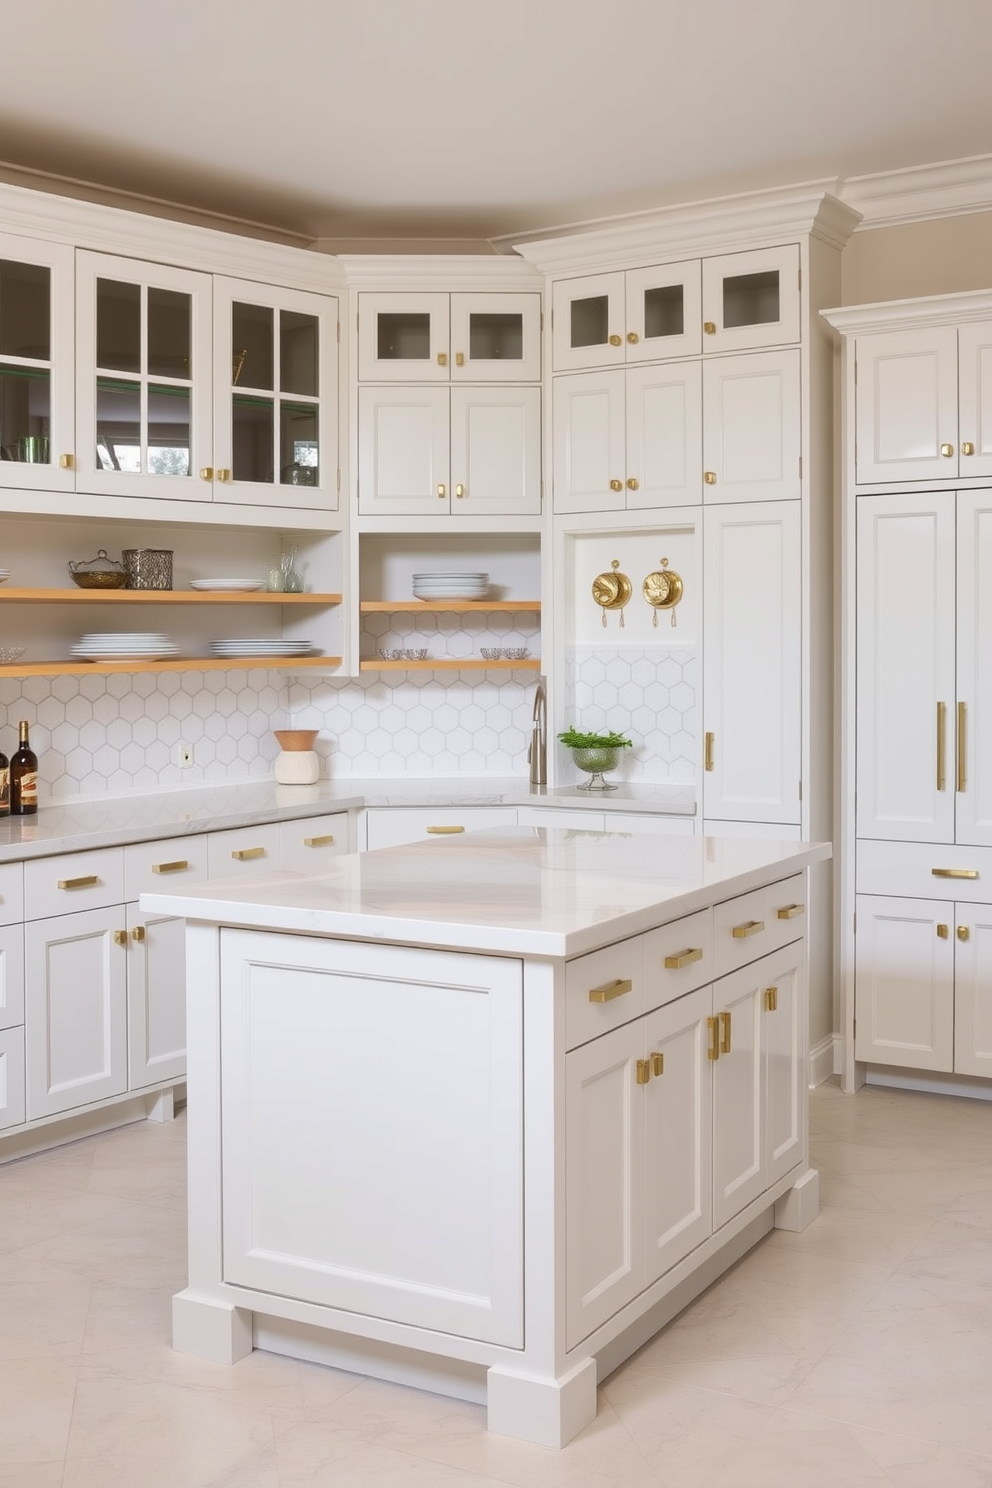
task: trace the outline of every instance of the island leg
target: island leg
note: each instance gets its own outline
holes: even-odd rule
[[[794,1232],[803,1231],[819,1214],[819,1174],[817,1169],[810,1169],[799,1178],[794,1186],[775,1202],[774,1221],[775,1227]]]
[[[173,1296],[173,1348],[177,1351],[224,1364],[233,1364],[253,1351],[253,1314],[251,1310],[197,1296],[187,1289]]]
[[[597,1368],[595,1359],[590,1356],[560,1378],[529,1376],[493,1366],[487,1371],[487,1427],[491,1432],[557,1449],[562,1448],[596,1418],[597,1409]]]

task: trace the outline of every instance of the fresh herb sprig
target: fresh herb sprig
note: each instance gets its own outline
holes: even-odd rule
[[[616,732],[603,733],[597,732],[588,733],[576,730],[573,725],[569,729],[557,735],[558,740],[569,748],[619,748],[632,746],[631,740]]]

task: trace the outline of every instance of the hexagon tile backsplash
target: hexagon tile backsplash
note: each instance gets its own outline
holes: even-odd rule
[[[694,779],[698,746],[698,655],[695,647],[574,647],[565,652],[564,714],[583,731],[611,730],[625,734],[633,740],[633,749],[625,750],[615,778],[646,782],[672,781],[687,782]],[[565,782],[580,778],[568,762],[561,762]]]

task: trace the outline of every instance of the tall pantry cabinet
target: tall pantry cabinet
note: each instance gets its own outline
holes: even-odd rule
[[[941,1089],[992,1076],[992,651],[992,294],[982,292],[828,311],[844,342],[843,654],[847,713],[842,756],[843,840],[841,930],[845,1086],[853,1091],[871,1074],[932,1084],[941,1076]]]
[[[833,350],[819,311],[840,295],[840,253],[859,215],[824,191],[799,187],[639,215],[575,234],[517,244],[517,251],[546,274],[550,306],[551,516],[560,604],[555,604],[552,678],[565,676],[570,622],[589,596],[567,581],[569,546],[603,533],[603,568],[609,569],[611,534],[643,534],[644,568],[631,573],[633,612],[639,604],[642,580],[664,550],[666,534],[688,535],[696,561],[685,577],[699,602],[701,696],[695,766],[705,832],[831,840],[834,835],[832,765]],[[810,1030],[821,1079],[833,1071],[829,871],[815,883]],[[668,621],[665,631],[647,629],[648,645],[664,644]]]

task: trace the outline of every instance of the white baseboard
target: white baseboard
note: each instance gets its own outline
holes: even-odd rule
[[[809,1083],[811,1088],[818,1086],[836,1074],[841,1073],[840,1063],[842,1048],[842,1042],[839,1035],[831,1034],[810,1049]]]

